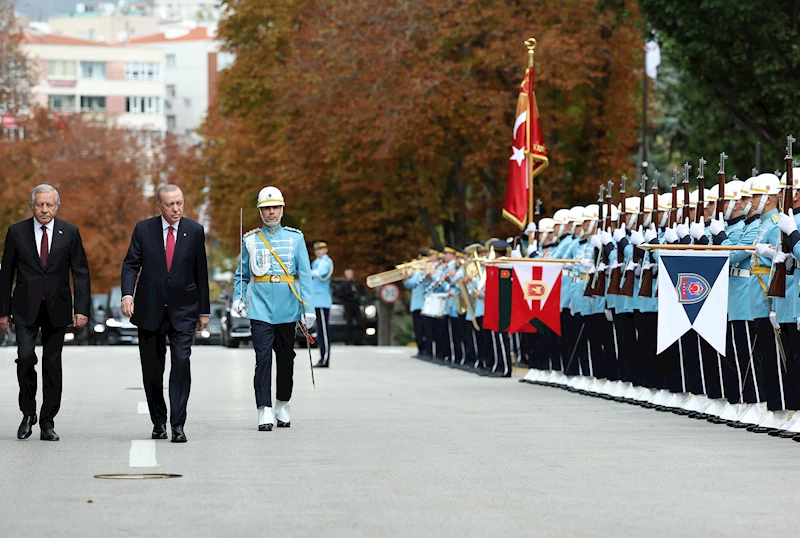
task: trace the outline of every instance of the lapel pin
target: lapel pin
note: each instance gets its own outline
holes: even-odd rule
[[[63,235],[62,229],[61,231],[59,228],[58,233]]]
[[[188,235],[185,233],[182,235],[185,237]]]

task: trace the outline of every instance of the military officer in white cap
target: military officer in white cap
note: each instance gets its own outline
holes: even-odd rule
[[[242,249],[242,259],[234,278],[234,299],[231,312],[250,319],[253,343],[256,355],[254,384],[258,416],[258,431],[271,431],[276,418],[278,428],[290,426],[290,400],[292,392],[295,326],[299,320],[308,328],[313,327],[316,317],[311,303],[311,268],[306,244],[301,231],[281,225],[285,204],[281,191],[270,185],[259,192],[257,206],[264,225],[245,234]],[[276,403],[273,417],[271,390],[272,351],[276,354]]]

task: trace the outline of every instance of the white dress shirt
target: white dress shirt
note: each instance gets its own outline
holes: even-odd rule
[[[42,224],[34,218],[33,219],[34,229],[36,245],[36,249],[37,253],[41,253],[41,245],[43,237]],[[51,219],[49,223],[43,226],[46,226],[48,237],[48,255],[52,249],[54,226],[54,219]]]
[[[173,233],[176,245],[177,245],[178,235],[178,228],[180,220],[174,224],[170,224],[166,221],[162,214],[161,218],[162,226],[162,234],[165,248],[166,250],[166,244],[168,233],[168,228],[171,227],[173,228]]]

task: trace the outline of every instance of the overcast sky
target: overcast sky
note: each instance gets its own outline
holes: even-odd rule
[[[50,15],[66,12],[74,11],[77,0],[16,0],[16,7],[17,11],[36,19],[42,19],[46,20]],[[97,2],[91,1],[84,2],[91,4]]]

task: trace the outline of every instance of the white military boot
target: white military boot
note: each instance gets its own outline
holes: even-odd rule
[[[273,411],[271,407],[263,406],[258,407],[258,431],[272,431],[274,423]]]
[[[286,427],[290,427],[290,401],[285,401],[275,400],[275,414],[277,421],[277,427],[280,428]]]

